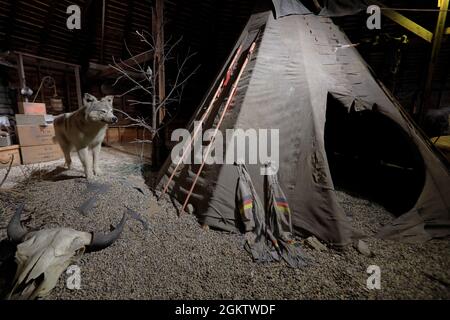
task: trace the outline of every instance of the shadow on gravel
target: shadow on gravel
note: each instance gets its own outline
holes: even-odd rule
[[[72,180],[81,178],[85,178],[84,177],[83,175],[69,175],[65,173],[69,170],[63,167],[59,166],[52,170],[42,169],[40,168],[32,170],[28,175],[26,179],[26,180],[30,181],[35,180],[48,181],[52,181],[56,182],[59,181]]]

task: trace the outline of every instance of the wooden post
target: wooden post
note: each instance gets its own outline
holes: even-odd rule
[[[152,13],[152,31],[154,42],[154,55],[153,72],[157,72],[157,84],[156,89],[157,95],[157,99],[153,98],[153,104],[159,105],[166,98],[165,83],[165,68],[164,59],[165,55],[164,48],[164,0],[156,0],[155,6]],[[165,141],[164,136],[153,136],[152,165],[155,166],[159,166],[160,160],[160,155],[163,141]],[[162,122],[165,116],[165,108],[163,105],[157,113],[153,115],[155,118],[152,123],[155,130],[158,128]]]
[[[19,92],[20,101],[24,101],[23,95],[20,93],[22,89],[26,87],[26,81],[24,67],[23,58],[22,54],[19,53],[17,56],[17,66],[18,70],[19,82],[20,87]]]
[[[100,63],[103,64],[104,62],[104,46],[105,28],[106,9],[106,0],[103,0],[102,7],[102,15],[101,34],[101,39],[100,58]]]
[[[22,54],[19,53],[17,56],[17,62],[19,79],[20,89],[25,88],[26,84],[26,81],[24,67],[23,58]]]
[[[427,110],[431,107],[432,101],[432,84],[434,76],[434,73],[439,56],[441,48],[442,42],[443,37],[445,33],[445,27],[446,21],[449,5],[450,0],[439,0],[440,10],[437,24],[433,39],[433,45],[431,57],[430,61],[424,90],[423,94],[423,98],[418,111],[419,122],[423,122],[424,117]]]
[[[75,74],[76,89],[78,104],[77,109],[81,107],[82,105],[82,96],[81,89],[80,72],[80,67],[78,66],[74,68]]]
[[[165,38],[164,33],[164,0],[157,0],[155,5],[153,26],[153,35],[155,42],[155,65],[158,69],[158,83],[157,87],[158,97],[158,103],[164,100],[166,96],[165,80],[164,45]],[[165,109],[163,106],[159,111],[158,119],[157,124],[159,125],[163,120],[165,116]]]
[[[64,75],[64,80],[66,88],[65,97],[66,95],[66,103],[67,103],[64,107],[63,113],[64,112],[68,112],[72,110],[71,97],[71,90],[69,76],[67,72],[65,70]]]
[[[40,64],[38,64],[37,69],[37,73],[39,82],[43,81],[42,80],[42,76]],[[45,98],[44,91],[45,90],[41,89],[40,94],[41,98],[41,102],[44,103],[45,103]]]

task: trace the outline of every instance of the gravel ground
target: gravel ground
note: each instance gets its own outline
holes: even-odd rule
[[[73,170],[67,172],[47,174],[62,162],[55,162],[39,168],[15,168],[11,174],[8,190],[0,192],[0,235],[0,239],[6,239],[5,227],[14,210],[14,205],[21,201],[27,203],[23,221],[30,228],[63,226],[88,231],[108,231],[110,225],[118,222],[127,207],[138,213],[150,225],[146,231],[142,222],[130,217],[121,238],[112,246],[100,252],[85,254],[78,263],[82,278],[81,290],[68,290],[65,285],[67,275],[63,274],[48,299],[450,299],[450,242],[442,240],[431,241],[425,244],[404,244],[370,238],[366,241],[373,253],[371,257],[364,256],[351,247],[343,251],[328,249],[322,252],[311,250],[304,244],[305,253],[314,262],[304,269],[292,269],[283,263],[255,264],[243,248],[244,240],[242,235],[201,229],[194,217],[187,215],[178,218],[173,204],[166,200],[157,201],[144,182],[135,158],[106,149],[103,153],[104,173],[96,182],[109,185],[108,193],[100,194],[94,208],[85,216],[76,210],[91,196],[85,179],[79,177],[81,168],[77,158]],[[340,202],[349,214],[355,227],[370,235],[393,219],[378,205],[338,191]],[[382,271],[381,290],[368,290],[366,286],[367,275],[366,270],[369,265],[379,265]],[[5,272],[0,258],[0,288],[5,279]],[[5,244],[0,246],[0,254]]]

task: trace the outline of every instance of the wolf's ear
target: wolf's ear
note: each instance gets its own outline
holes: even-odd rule
[[[90,107],[93,103],[98,101],[96,97],[91,95],[87,93],[85,93],[83,99],[83,105],[86,107]]]

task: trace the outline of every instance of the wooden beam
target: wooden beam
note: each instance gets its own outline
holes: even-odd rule
[[[436,30],[434,34],[432,52],[429,65],[428,70],[422,102],[421,106],[419,110],[419,121],[423,123],[424,116],[428,108],[430,108],[432,103],[432,84],[434,76],[434,72],[436,68],[442,44],[442,42],[445,32],[445,28],[448,12],[450,0],[441,0],[440,5],[441,3],[440,9]]]
[[[80,68],[78,67],[76,68],[75,69],[76,91],[77,95],[78,107],[79,109],[82,105],[82,96],[81,87],[80,72]]]
[[[372,0],[371,3],[379,6],[382,10],[382,14],[393,21],[425,40],[431,43],[433,39],[433,33],[416,23],[410,19],[399,13],[394,10],[390,9],[378,1]]]
[[[158,95],[159,101],[163,101],[166,96],[165,77],[165,73],[164,54],[165,56],[164,47],[165,38],[164,33],[164,0],[156,0],[155,8],[153,16],[153,37],[155,40],[155,65],[158,69]],[[165,108],[161,107],[159,113],[158,125],[162,122],[165,117]]]
[[[72,68],[79,67],[79,65],[58,60],[49,58],[47,58],[31,54],[22,52],[15,51],[12,53],[18,56],[20,56],[19,55],[26,59],[35,61],[35,62],[39,61],[43,61],[50,62],[50,63],[64,65],[64,66]]]
[[[37,65],[37,69],[38,81],[41,81],[42,79],[42,78],[41,74],[42,76],[41,67],[39,63]],[[44,90],[40,90],[40,91],[41,100],[44,104],[45,102]],[[36,99],[36,98],[37,97],[33,98]]]
[[[66,100],[66,104],[64,107],[64,112],[68,112],[72,110],[71,93],[71,88],[70,84],[71,82],[69,76],[70,75],[66,72],[64,72],[64,83],[66,88],[65,93]],[[77,99],[78,101],[78,98]]]
[[[18,72],[20,89],[22,89],[26,87],[26,80],[24,67],[23,56],[20,52],[17,56],[17,60]]]
[[[104,62],[104,47],[105,29],[106,10],[106,0],[103,0],[102,7],[102,13],[101,32],[101,39],[100,58],[100,63],[103,64]]]

